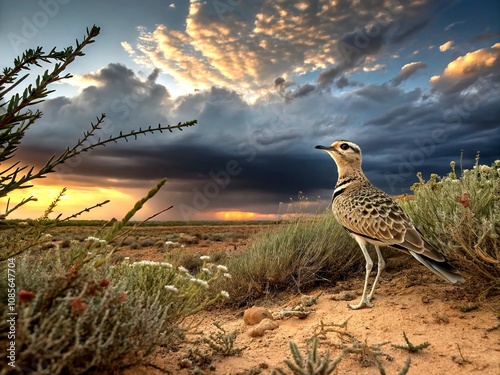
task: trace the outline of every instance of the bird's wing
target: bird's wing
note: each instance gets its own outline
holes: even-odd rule
[[[347,216],[337,215],[342,225],[350,232],[361,236],[365,238],[370,242],[381,245],[390,246],[402,250],[408,250],[440,262],[445,260],[443,256],[429,244],[415,226],[411,220],[399,205],[388,195],[378,190],[376,194],[371,194],[369,201],[362,194],[351,198],[359,201],[352,205],[353,211]]]

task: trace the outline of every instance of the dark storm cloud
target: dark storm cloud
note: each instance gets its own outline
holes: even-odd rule
[[[170,94],[164,86],[155,82],[158,72],[154,71],[144,79],[137,77],[133,71],[120,64],[110,64],[96,73],[88,74],[80,78],[80,82],[89,86],[82,90],[80,94],[70,98],[58,98],[47,100],[38,106],[45,115],[26,137],[26,143],[37,143],[42,135],[45,142],[59,145],[62,138],[68,142],[75,141],[90,129],[90,123],[96,121],[96,117],[103,113],[107,115],[106,121],[100,133],[101,137],[108,137],[112,134],[117,134],[121,131],[126,132],[141,126],[158,125],[158,123],[167,124],[169,120],[164,109],[170,102]]]
[[[321,87],[329,87],[341,75],[362,65],[368,57],[375,57],[385,48],[403,43],[428,25],[431,19],[430,13],[434,7],[431,3],[416,4],[411,2],[399,3],[395,2],[386,7],[374,4],[366,9],[358,19],[359,23],[343,34],[338,40],[336,47],[336,64],[321,72],[317,80]],[[345,87],[342,81],[336,86]],[[360,22],[365,22],[363,27],[358,26]]]
[[[20,149],[24,161],[40,166],[53,154],[64,150],[69,143],[82,135],[96,115],[106,111],[110,125],[102,126],[110,135],[137,127],[198,119],[199,125],[181,132],[159,134],[140,138],[136,141],[99,148],[62,168],[62,183],[69,185],[73,183],[95,186],[117,186],[125,188],[142,188],[163,177],[168,177],[168,187],[161,199],[193,208],[198,202],[200,192],[208,190],[210,197],[200,210],[247,209],[273,214],[279,202],[295,197],[300,190],[311,199],[319,195],[328,202],[336,177],[336,169],[331,157],[313,148],[317,144],[329,144],[337,139],[349,139],[362,146],[364,170],[374,183],[390,193],[408,192],[417,172],[446,174],[450,160],[457,160],[464,149],[464,165],[470,167],[476,152],[481,151],[482,162],[486,164],[498,158],[500,105],[499,84],[493,81],[482,88],[475,83],[458,92],[412,90],[406,91],[389,83],[354,87],[343,75],[336,78],[340,84],[350,84],[354,89],[337,96],[315,88],[311,83],[286,92],[294,98],[287,103],[275,92],[259,98],[253,105],[244,101],[241,94],[226,88],[214,87],[172,99],[165,87],[157,83],[157,71],[142,80],[123,65],[111,64],[98,72],[84,78],[95,83],[73,98],[56,98],[48,100],[40,106],[45,115]],[[481,73],[476,78],[491,77],[494,71],[490,66]],[[220,185],[215,195],[211,191],[218,181]],[[227,184],[221,182],[229,175]],[[284,79],[277,84],[286,84]]]
[[[279,88],[287,81],[283,78],[281,77],[279,77],[275,79],[274,84],[275,87]]]
[[[364,85],[361,82],[353,81],[348,80],[345,76],[343,76],[339,78],[335,83],[336,88],[341,89],[348,87],[360,87]]]
[[[423,21],[413,24],[408,15],[405,15],[402,20],[399,21],[407,26],[396,31],[395,35],[392,36],[391,41],[393,43],[403,43],[426,26],[428,25],[431,20],[430,18],[424,19]]]
[[[318,75],[317,81],[320,86],[327,86],[331,85],[336,78],[345,70],[345,67],[337,66],[326,69]]]
[[[292,95],[295,98],[305,96],[310,93],[316,89],[316,86],[309,84],[304,84],[294,91]]]
[[[392,101],[401,95],[402,91],[396,88],[394,88],[384,84],[385,85],[366,85],[361,88],[354,91],[354,94],[360,96],[364,97],[373,101],[380,102],[388,102]]]

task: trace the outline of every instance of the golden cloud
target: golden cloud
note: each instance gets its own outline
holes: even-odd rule
[[[452,48],[453,44],[453,41],[447,41],[447,42],[439,46],[439,50],[442,52],[444,52]]]
[[[222,9],[213,2],[191,2],[185,30],[172,30],[160,24],[153,32],[140,28],[136,54],[130,53],[130,45],[122,44],[136,62],[149,67],[157,67],[173,77],[182,85],[205,89],[212,86],[222,86],[239,91],[261,92],[271,88],[275,78],[293,74],[302,74],[319,69],[326,69],[345,59],[338,47],[339,42],[349,34],[357,41],[356,29],[361,33],[364,26],[371,25],[369,29],[379,32],[362,40],[361,56],[374,56],[380,47],[382,25],[387,25],[406,14],[412,14],[414,20],[429,7],[409,1],[395,8],[391,1],[377,7],[363,2],[348,3],[321,0],[318,7],[311,7],[309,1],[300,1],[291,8],[288,3],[265,0],[257,11],[243,2],[235,6],[226,4]],[[375,70],[383,67],[373,62],[370,66]]]
[[[500,43],[497,43],[490,48],[485,48],[470,52],[463,56],[458,57],[457,59],[449,63],[441,75],[437,75],[430,78],[430,83],[432,87],[440,91],[452,91],[465,85],[467,86],[467,82],[474,80],[481,75],[484,75],[500,68]]]

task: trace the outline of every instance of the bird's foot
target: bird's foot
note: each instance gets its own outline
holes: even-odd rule
[[[362,299],[358,304],[354,305],[352,304],[348,304],[348,307],[353,310],[357,310],[362,308],[365,307],[372,308],[373,306],[373,304],[367,299]]]

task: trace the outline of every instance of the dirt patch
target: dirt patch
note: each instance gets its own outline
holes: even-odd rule
[[[395,348],[391,344],[405,345],[403,332],[415,346],[429,341],[430,346],[412,355],[409,374],[500,374],[500,320],[491,306],[500,302],[498,297],[482,303],[471,302],[462,287],[449,286],[417,265],[412,265],[410,269],[386,275],[377,291],[373,308],[354,311],[349,309],[346,301],[338,301],[339,293],[348,291],[359,299],[362,277],[353,278],[328,289],[318,289],[308,294],[315,296],[321,293],[316,303],[309,308],[311,312],[305,320],[293,317],[278,320],[279,327],[268,331],[261,337],[252,337],[248,334],[252,327],[244,325],[242,317],[243,309],[227,309],[201,312],[194,319],[199,325],[197,334],[190,334],[188,338],[193,342],[215,330],[212,323],[216,321],[228,332],[238,331],[234,347],[245,348],[240,356],[226,357],[215,356],[211,364],[203,370],[208,374],[268,374],[272,368],[279,367],[286,369],[283,360],[291,357],[288,344],[290,340],[294,341],[304,353],[314,336],[320,338],[319,353],[330,351],[331,359],[340,354],[343,347],[354,347],[365,344],[367,348],[378,349],[385,355],[377,356],[387,374],[398,374],[410,354],[406,351]],[[368,349],[364,354],[347,354],[337,368],[337,374],[381,374]],[[176,353],[159,351],[154,364],[173,374],[192,374],[193,368],[181,369],[179,365],[181,358],[186,355],[188,348],[198,347],[192,343],[183,345]],[[262,300],[261,304],[277,317],[282,309],[292,309],[301,302],[301,295]],[[161,374],[158,370],[142,368],[135,370],[145,374]],[[415,285],[415,274],[419,275],[419,285]]]

